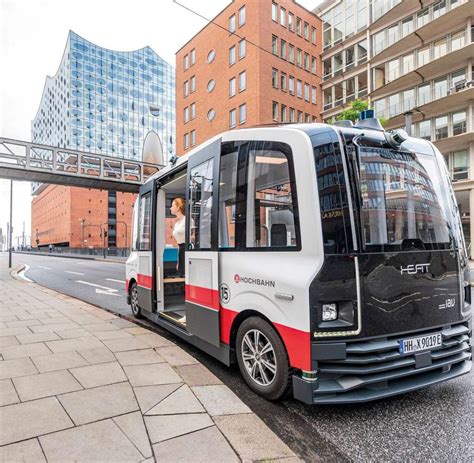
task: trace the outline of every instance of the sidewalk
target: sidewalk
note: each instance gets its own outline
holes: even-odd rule
[[[292,451],[236,396],[211,373],[183,350],[159,335],[86,303],[34,284],[12,279],[7,268],[7,259],[0,257],[0,462],[32,461],[129,462],[178,462],[299,461]]]

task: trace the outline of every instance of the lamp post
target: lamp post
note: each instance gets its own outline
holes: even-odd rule
[[[127,222],[121,221],[116,221],[116,223],[120,223],[124,225],[125,227],[125,248],[128,248],[128,227],[126,223]]]
[[[12,217],[12,213],[13,193],[13,180],[10,180],[10,227],[8,231],[9,233],[9,245],[10,243],[9,250],[9,268],[12,268],[12,234],[13,230]]]

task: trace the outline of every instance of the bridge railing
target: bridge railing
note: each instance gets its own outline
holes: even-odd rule
[[[6,170],[21,170],[34,173],[58,174],[62,176],[68,176],[135,184],[141,185],[162,166],[139,161],[115,157],[94,153],[90,153],[38,144],[0,137],[0,166]]]

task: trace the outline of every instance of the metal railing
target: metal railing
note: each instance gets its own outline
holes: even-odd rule
[[[119,191],[137,192],[141,185],[162,166],[139,161],[120,158],[94,153],[83,152],[0,137],[0,177],[38,182],[72,185],[90,188],[100,188]]]

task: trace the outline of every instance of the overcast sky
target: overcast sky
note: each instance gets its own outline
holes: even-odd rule
[[[27,141],[31,140],[31,124],[39,105],[46,76],[54,76],[59,66],[69,29],[99,46],[121,51],[130,51],[149,45],[163,58],[175,66],[175,52],[203,27],[207,22],[168,0],[0,0],[0,61],[1,65],[0,80],[0,136]],[[13,233],[15,246],[17,242],[15,237],[22,234],[23,222],[25,222],[26,235],[30,236],[31,206],[30,184],[26,182],[14,182]],[[229,0],[179,0],[210,19],[230,2]],[[5,235],[9,212],[10,181],[0,179],[0,227]],[[321,0],[297,0],[306,8],[313,9]]]

